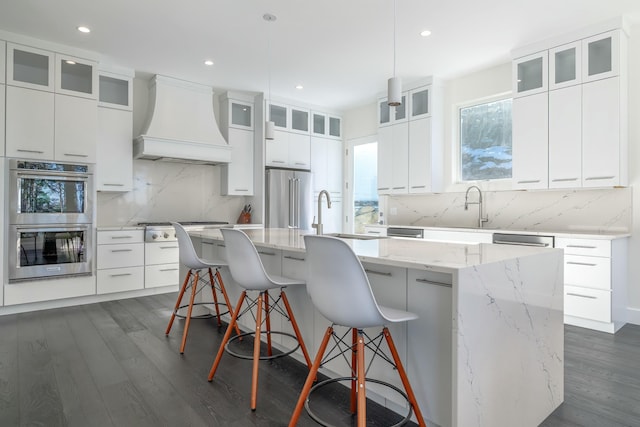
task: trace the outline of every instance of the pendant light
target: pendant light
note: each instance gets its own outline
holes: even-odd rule
[[[389,106],[397,106],[401,105],[402,100],[401,93],[401,78],[396,76],[396,0],[393,0],[393,77],[388,79],[388,98],[387,96]]]
[[[266,105],[268,109],[271,98],[271,70],[270,37],[270,30],[268,30],[267,41],[268,67],[268,96]],[[271,120],[267,120],[265,123],[265,140],[273,140],[275,137],[275,123]],[[277,19],[275,15],[267,13],[263,14],[263,19],[269,23],[273,22]]]

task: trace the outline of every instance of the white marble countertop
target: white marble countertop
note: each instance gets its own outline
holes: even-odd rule
[[[618,232],[594,230],[564,230],[560,231],[548,230],[518,230],[502,229],[480,228],[452,227],[431,227],[421,226],[399,225],[380,225],[374,224],[371,226],[385,228],[391,227],[406,228],[415,228],[427,230],[443,231],[464,232],[491,233],[519,234],[538,235],[553,235],[557,237],[570,238],[584,238],[608,240],[630,237],[632,233],[623,231]]]
[[[471,244],[436,242],[413,239],[382,238],[365,240],[351,239],[345,239],[351,246],[361,261],[410,268],[451,273],[459,269],[498,262],[541,253],[548,251],[561,251],[557,249],[486,244]],[[305,250],[303,235],[315,233],[311,230],[285,229],[251,229],[245,231],[256,246],[291,251],[297,251],[301,252]],[[205,239],[222,240],[222,235],[219,229],[188,231],[191,236]]]

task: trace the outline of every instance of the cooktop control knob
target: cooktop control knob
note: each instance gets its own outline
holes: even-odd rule
[[[166,231],[163,235],[163,236],[165,239],[169,238],[169,233],[166,233]]]
[[[154,240],[158,238],[158,235],[154,233],[151,237],[153,238],[151,239],[155,239]]]

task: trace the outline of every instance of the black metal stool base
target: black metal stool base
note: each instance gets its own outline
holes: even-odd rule
[[[310,402],[313,392],[325,386],[343,381],[351,381],[356,378],[350,377],[338,377],[336,378],[331,378],[320,382],[314,385],[310,390],[304,405],[305,409],[308,414],[316,423],[326,427],[337,427],[331,424],[330,424],[323,420],[310,409]],[[403,390],[387,382],[370,378],[365,378],[365,382],[377,383],[393,390],[403,397],[407,401],[409,410],[404,419],[397,423],[388,427],[399,427],[408,423],[413,413],[413,411],[407,395]]]
[[[287,336],[294,339],[298,345],[292,349],[282,353],[275,354],[271,356],[260,356],[258,360],[271,360],[290,355],[296,351],[296,350],[301,347],[295,335],[289,333],[278,331],[261,331],[261,335],[266,334]],[[255,331],[240,334],[230,338],[225,346],[225,351],[229,354],[235,357],[248,360],[253,360],[253,354],[247,355],[240,353],[236,352],[229,348],[229,345],[233,342],[237,340],[242,340],[243,337],[251,335],[255,335]]]
[[[210,312],[209,314],[196,315],[192,315],[190,319],[208,319],[213,318],[218,316],[215,314]],[[178,307],[175,313],[175,316],[184,320],[187,316],[179,313],[179,310],[188,308],[190,304],[186,304]],[[193,307],[200,305],[215,305],[215,302],[194,302]],[[232,314],[227,307],[227,311],[220,313],[220,317],[227,314],[231,315]],[[224,303],[220,303],[220,302],[216,304],[219,306],[228,306]]]

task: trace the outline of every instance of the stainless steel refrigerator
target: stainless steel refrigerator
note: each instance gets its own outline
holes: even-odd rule
[[[311,229],[313,218],[313,197],[312,176],[311,172],[277,169],[266,169],[266,226],[270,228],[290,228]]]

